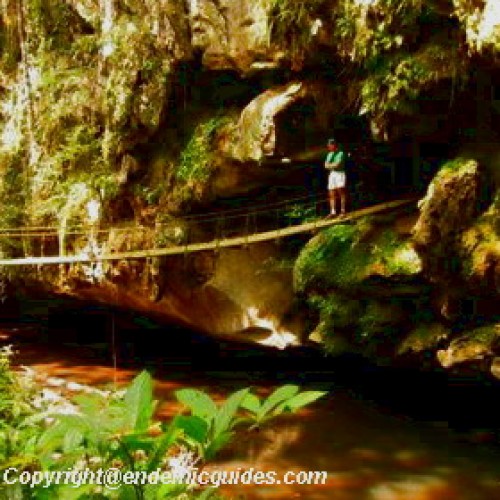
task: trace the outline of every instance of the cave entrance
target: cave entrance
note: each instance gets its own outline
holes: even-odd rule
[[[275,119],[276,127],[276,156],[289,156],[293,157],[310,149],[320,146],[324,140],[324,134],[318,133],[318,128],[316,106],[314,99],[306,97],[293,104],[277,115]]]

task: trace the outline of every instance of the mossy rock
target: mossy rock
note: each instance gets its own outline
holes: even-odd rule
[[[344,331],[334,329],[328,321],[320,321],[312,333],[310,334],[309,339],[315,342],[321,343],[324,350],[331,355],[340,355],[347,352],[354,352],[356,349],[350,342]]]
[[[384,344],[386,348],[394,344],[393,338],[398,337],[403,326],[408,320],[409,315],[403,306],[393,299],[377,300],[363,300],[341,294],[337,292],[323,297],[316,296],[309,299],[310,305],[319,312],[319,322],[312,334],[313,339],[322,342],[328,352],[337,352],[347,350],[362,352],[375,351],[379,349],[380,344]]]
[[[360,301],[355,299],[337,294],[331,294],[325,297],[314,296],[309,299],[309,304],[319,312],[321,322],[333,329],[348,329],[357,326],[363,307]]]
[[[458,244],[458,252],[462,260],[461,273],[462,279],[468,283],[476,292],[483,292],[489,295],[500,294],[500,202],[495,201],[485,213],[475,221],[473,225],[461,234]],[[496,195],[499,200],[500,196]]]
[[[437,354],[438,359],[444,368],[448,368],[456,364],[480,360],[489,356],[492,356],[500,351],[500,323],[483,326],[461,334],[460,336],[451,342],[447,349],[440,350]]]
[[[401,343],[398,349],[398,354],[403,355],[413,353],[421,353],[421,352],[434,350],[439,344],[450,336],[451,332],[447,327],[440,323],[428,323],[426,324],[421,324],[411,331],[405,339]]]
[[[457,236],[470,226],[481,211],[482,194],[485,181],[484,176],[476,160],[467,158],[458,158],[445,164],[432,181],[425,198],[420,202],[420,216],[414,228],[413,243],[415,248],[422,260],[424,272],[434,281],[441,281],[447,283],[455,281],[460,273],[461,263],[457,250]]]
[[[365,218],[352,225],[345,224],[333,226],[310,241],[298,257],[294,270],[294,283],[297,291],[304,292],[317,289],[322,290],[334,289],[349,290],[358,289],[374,277],[382,278],[389,282],[416,276],[420,271],[420,261],[408,240],[398,234],[392,227],[385,224],[378,225],[376,218]]]
[[[358,334],[360,339],[367,340],[376,335],[382,334],[386,334],[390,332],[397,332],[399,326],[403,324],[408,317],[403,307],[395,301],[387,300],[383,301],[377,300],[372,300],[367,303],[363,313],[359,319],[359,325]]]

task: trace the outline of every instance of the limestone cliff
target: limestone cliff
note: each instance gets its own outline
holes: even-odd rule
[[[25,270],[10,275],[2,269],[3,279],[131,307],[213,333],[228,333],[270,323],[276,329],[302,299],[302,316],[309,316],[309,329],[332,348],[343,344],[386,360],[417,347],[450,365],[463,336],[481,340],[488,328],[487,357],[495,355],[499,273],[498,243],[499,177],[497,144],[499,125],[498,16],[492,2],[407,2],[399,8],[389,2],[360,2],[356,0],[188,0],[39,0],[31,2],[3,0],[0,16],[0,191],[3,204],[0,223],[4,235],[20,226],[57,228],[58,238],[42,242],[47,252],[148,248],[171,241],[184,245],[193,235],[214,236],[217,230],[197,223],[194,216],[252,202],[283,201],[287,188],[303,195],[318,187],[311,170],[321,170],[321,147],[333,133],[350,153],[349,184],[353,207],[412,192],[421,196],[420,213],[364,221],[320,233],[304,248],[295,265],[295,299],[289,272],[262,263],[294,260],[301,240],[280,248],[272,245],[211,255],[98,265]],[[4,236],[0,247],[2,256],[13,257],[40,251],[23,240]],[[118,228],[104,240],[94,236],[108,225]],[[287,325],[301,335],[304,326],[298,318]],[[144,227],[141,235],[127,233],[127,227]],[[84,236],[71,236],[76,227]]]

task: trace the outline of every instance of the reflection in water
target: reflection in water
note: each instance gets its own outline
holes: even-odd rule
[[[442,423],[438,425],[415,420],[405,415],[399,416],[367,399],[362,393],[347,383],[343,387],[331,381],[342,379],[334,372],[316,372],[310,368],[319,362],[314,360],[304,369],[299,358],[293,358],[294,369],[285,374],[276,372],[276,361],[268,351],[254,359],[256,371],[224,371],[224,362],[231,366],[230,357],[239,354],[225,351],[210,369],[200,370],[192,360],[183,357],[172,346],[173,356],[145,358],[130,368],[121,368],[115,373],[108,358],[87,346],[37,343],[22,329],[0,329],[2,342],[17,342],[18,355],[16,362],[34,369],[45,384],[70,394],[81,388],[78,383],[104,388],[111,385],[114,379],[118,385],[126,383],[146,364],[155,372],[157,397],[165,402],[159,409],[159,416],[164,418],[174,415],[181,409],[175,401],[174,391],[181,387],[192,386],[208,390],[213,397],[219,400],[242,386],[253,385],[261,395],[269,394],[273,387],[290,380],[308,388],[330,390],[330,396],[297,415],[285,416],[258,431],[245,431],[211,468],[229,470],[256,468],[263,471],[276,470],[280,475],[289,471],[316,470],[329,472],[327,484],[319,486],[282,485],[277,486],[233,485],[224,487],[223,492],[234,499],[241,495],[250,500],[288,500],[296,498],[310,500],[467,500],[500,498],[500,451],[495,445],[481,446],[463,440],[465,434],[459,434]],[[18,340],[22,332],[25,340],[22,344]]]

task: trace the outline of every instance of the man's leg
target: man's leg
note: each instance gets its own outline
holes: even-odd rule
[[[344,186],[344,188],[340,188],[338,189],[340,200],[340,211],[341,215],[346,213],[347,205],[347,190]]]
[[[335,200],[336,196],[335,189],[331,189],[328,193],[329,197],[330,210],[330,214],[336,215],[336,205]]]

